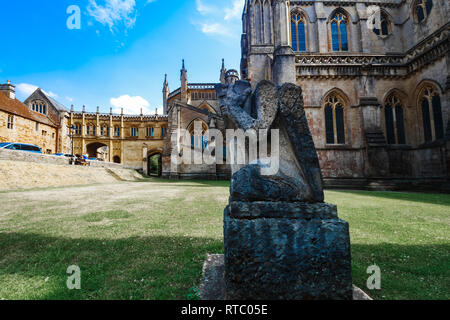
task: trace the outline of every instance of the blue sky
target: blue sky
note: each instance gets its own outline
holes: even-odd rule
[[[162,86],[164,74],[167,73],[171,91],[179,87],[181,60],[185,58],[190,82],[217,82],[222,58],[226,61],[227,68],[239,68],[240,52],[241,17],[244,0],[50,0],[16,0],[3,3],[0,13],[0,25],[2,29],[2,48],[0,52],[0,84],[10,80],[16,85],[17,96],[22,102],[37,85],[68,108],[72,103],[77,111],[85,104],[88,111],[95,111],[98,105],[103,112],[109,112],[110,107],[117,110],[124,106],[126,113],[138,113],[142,106],[144,113],[153,113],[157,106],[162,113]],[[70,5],[77,5],[81,11],[81,29],[70,30],[67,26],[68,15],[67,10]]]

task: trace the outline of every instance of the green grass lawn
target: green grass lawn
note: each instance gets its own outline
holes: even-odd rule
[[[77,187],[5,192],[0,193],[0,299],[193,299],[201,277],[202,264],[207,253],[223,253],[222,221],[224,208],[228,200],[228,182],[178,182],[150,179],[141,182]],[[349,222],[351,233],[354,283],[377,299],[450,299],[450,195],[395,193],[391,192],[327,191],[326,201],[338,205],[340,217]],[[381,268],[382,276],[381,290],[367,290],[366,281],[369,275],[365,269],[375,263]],[[66,271],[69,265],[78,265],[81,269],[81,290],[68,290],[66,286]]]

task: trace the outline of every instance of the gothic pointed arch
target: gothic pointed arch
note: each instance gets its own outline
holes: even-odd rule
[[[433,81],[428,80],[424,80],[416,87],[416,105],[419,122],[419,127],[421,127],[422,141],[427,142],[443,139],[445,134],[443,118],[443,97],[441,87]]]
[[[430,14],[433,7],[433,1],[431,0],[416,0],[412,2],[411,9],[412,16],[415,23],[421,23],[425,21],[428,17]]]
[[[406,144],[405,116],[406,107],[405,102],[406,100],[404,95],[400,91],[396,89],[392,89],[385,97],[383,101],[382,112],[382,118],[384,118],[384,125],[385,133],[388,144]]]
[[[346,116],[346,112],[349,105],[349,100],[347,96],[339,89],[336,88],[329,91],[324,97],[322,101],[323,112],[324,116],[326,144],[345,144],[347,140]]]
[[[217,112],[215,110],[208,102],[204,101],[197,107],[200,109],[206,110],[210,112],[210,113],[217,114]]]
[[[383,8],[379,12],[379,17],[374,17],[373,21],[372,22],[373,27],[372,30],[376,35],[383,38],[388,36],[392,33],[392,29],[393,19]]]
[[[349,51],[349,37],[350,31],[349,27],[351,22],[351,17],[347,11],[341,8],[337,8],[337,9],[333,11],[328,20],[328,34],[329,50],[338,52],[341,51]]]
[[[298,8],[296,8],[291,11],[291,19],[290,23],[291,35],[291,45],[294,52],[304,52],[308,50],[308,39],[307,41],[308,33],[308,17],[306,13]]]
[[[191,137],[191,146],[194,147],[200,147],[203,149],[207,147],[207,143],[208,143],[206,136],[205,138],[205,133],[207,132],[209,127],[208,126],[206,122],[200,118],[195,118],[197,119],[192,120],[187,127],[187,131],[188,131]],[[201,128],[202,132],[200,133],[195,132],[197,122],[201,122]]]

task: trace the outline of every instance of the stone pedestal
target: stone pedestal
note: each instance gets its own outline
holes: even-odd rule
[[[252,300],[341,299],[352,300],[352,284],[349,228],[346,222],[338,218],[336,206],[324,203],[315,204],[284,202],[231,202],[225,210],[224,227],[225,253],[225,274],[226,300]]]

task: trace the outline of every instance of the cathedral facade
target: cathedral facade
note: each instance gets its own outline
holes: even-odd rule
[[[319,156],[326,185],[338,187],[359,187],[402,188],[414,186],[424,188],[448,188],[450,168],[449,115],[450,101],[450,57],[449,48],[450,20],[449,2],[445,0],[392,0],[370,1],[366,0],[330,1],[247,0],[244,8],[243,21],[241,77],[250,81],[254,87],[262,79],[270,80],[279,85],[285,82],[295,83],[302,88],[306,113]]]

